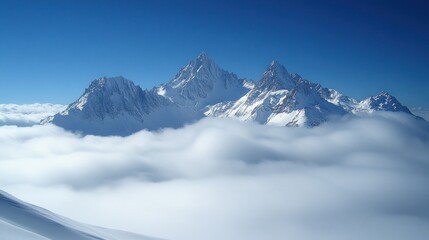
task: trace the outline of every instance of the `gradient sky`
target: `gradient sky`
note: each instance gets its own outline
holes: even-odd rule
[[[304,1],[295,0],[271,1],[180,1],[37,0],[0,0],[0,103],[22,103],[47,102],[68,104],[78,98],[91,81],[97,77],[122,75],[144,88],[150,88],[160,83],[169,81],[188,62],[204,51],[223,68],[236,73],[241,77],[258,80],[272,59],[277,59],[291,72],[296,72],[305,78],[359,99],[376,94],[382,90],[388,91],[409,107],[429,106],[429,1],[421,0],[352,1],[330,0]]]

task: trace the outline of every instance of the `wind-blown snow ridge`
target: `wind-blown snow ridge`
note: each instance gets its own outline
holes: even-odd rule
[[[198,57],[182,68],[176,76],[169,82],[149,90],[143,90],[132,82],[122,77],[104,78],[94,80],[79,99],[62,112],[51,117],[44,119],[41,123],[52,123],[70,130],[86,134],[109,135],[128,135],[143,129],[154,130],[167,127],[176,128],[205,117],[235,118],[244,121],[254,121],[264,124],[284,126],[316,126],[333,118],[347,114],[368,113],[375,111],[388,111],[412,113],[395,98],[386,92],[358,101],[331,89],[324,88],[319,84],[308,81],[297,74],[290,74],[285,67],[275,60],[271,62],[259,81],[254,82],[240,78],[218,66],[206,53],[201,53]]]
[[[73,240],[134,240],[155,240],[155,239],[131,233],[92,226],[76,222],[72,220],[62,217],[44,209],[21,201],[0,190],[0,239],[43,240],[50,239]]]

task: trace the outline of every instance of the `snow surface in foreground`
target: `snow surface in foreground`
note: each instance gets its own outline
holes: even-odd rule
[[[88,240],[92,239],[119,240],[149,240],[155,238],[150,238],[139,235],[116,230],[97,227],[79,223],[55,214],[42,208],[23,202],[0,190],[0,240],[43,240],[50,239],[73,240]]]

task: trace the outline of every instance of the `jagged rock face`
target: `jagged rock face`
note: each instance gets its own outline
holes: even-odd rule
[[[143,91],[139,86],[135,86],[133,82],[122,77],[109,78],[103,77],[92,82],[81,97],[76,102],[71,104],[62,114],[68,114],[72,111],[81,112],[83,118],[93,118],[95,117],[101,119],[108,117],[114,118],[116,116],[123,114],[127,114],[138,119],[142,119],[144,115],[148,114],[155,108],[162,104],[161,99],[147,90]]]
[[[264,124],[284,126],[316,126],[328,120],[332,117],[362,112],[383,111],[399,111],[411,114],[409,110],[392,96],[384,92],[359,102],[332,89],[323,88],[320,84],[310,82],[297,74],[291,74],[278,61],[273,61],[262,75],[260,80],[255,82],[241,79],[234,74],[222,69],[203,52],[183,68],[169,83],[163,84],[150,90],[143,90],[130,81],[122,77],[108,78],[101,78],[92,82],[81,97],[64,111],[52,117],[45,119],[42,123],[51,122],[66,129],[86,134],[109,135],[128,135],[143,129],[153,130],[168,127],[179,127],[204,117],[213,117],[234,118],[244,121],[254,121]]]
[[[272,61],[270,65],[256,85],[259,90],[266,91],[272,91],[285,89],[289,90],[297,86],[296,80],[288,72],[285,67],[276,61]]]
[[[66,129],[86,134],[107,135],[127,135],[140,130],[145,127],[151,127],[154,125],[150,121],[150,115],[156,113],[161,106],[167,108],[172,106],[171,102],[155,93],[154,91],[143,90],[131,81],[121,77],[108,78],[104,77],[99,79],[94,80],[77,101],[71,104],[62,112],[42,121],[42,123],[51,122]],[[160,127],[166,127],[160,122]]]
[[[215,82],[219,80],[220,76],[222,73],[220,68],[204,54],[200,54],[198,58],[192,61],[187,65],[177,74],[175,78],[171,80],[168,86],[178,91],[182,97],[193,101],[200,98],[206,98],[208,94],[213,90]]]
[[[239,119],[245,121],[251,120],[256,121],[262,124],[268,124],[286,126],[315,126],[327,120],[330,115],[342,115],[346,113],[344,109],[324,99],[319,91],[319,86],[303,79],[298,75],[290,75],[285,68],[277,62],[273,61],[264,73],[261,78],[249,92],[237,101],[233,103],[220,103],[211,107],[206,113],[207,116],[220,117],[230,117]]]
[[[180,71],[169,83],[160,87],[164,93],[163,96],[174,99],[174,101],[181,105],[193,105],[199,107],[204,107],[221,101],[236,100],[249,90],[245,86],[245,79],[240,79],[234,74],[226,71],[222,69],[204,53],[201,53],[198,57],[183,68]]]

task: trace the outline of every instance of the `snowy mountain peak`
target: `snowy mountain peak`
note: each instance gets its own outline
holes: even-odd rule
[[[214,61],[209,58],[207,54],[203,52],[195,59],[191,61],[183,68],[179,72],[167,85],[161,87],[156,91],[171,99],[175,98],[178,104],[187,105],[191,104],[197,106],[208,105],[216,103],[220,101],[231,100],[236,99],[248,89],[244,87],[244,80],[239,78],[234,74],[220,68]],[[198,101],[197,104],[193,101]]]
[[[269,66],[267,70],[267,72],[274,73],[278,74],[279,76],[284,75],[284,76],[289,75],[289,74],[285,67],[282,65],[276,60],[272,60],[272,61]]]
[[[203,52],[185,66],[179,72],[169,83],[163,84],[150,90],[143,90],[132,82],[121,76],[112,78],[105,77],[94,80],[79,99],[73,103],[64,111],[52,117],[46,118],[42,123],[50,122],[69,130],[82,132],[86,134],[111,135],[128,135],[144,128],[151,130],[167,127],[179,127],[204,117],[218,117],[235,118],[245,121],[254,121],[264,124],[269,124],[283,126],[316,126],[328,120],[333,116],[363,112],[385,111],[412,113],[396,99],[388,93],[384,92],[359,102],[332,89],[323,88],[320,84],[310,82],[297,74],[291,74],[277,61],[272,61],[258,82],[246,81],[220,67]]]
[[[201,61],[202,62],[210,60],[210,59],[207,54],[206,52],[202,52],[198,55],[197,59]]]
[[[394,97],[386,91],[384,90],[383,90],[377,95],[375,96],[380,97],[384,97],[389,98]]]
[[[405,112],[411,114],[410,110],[406,107],[401,104],[396,98],[385,91],[381,91],[378,95],[372,96],[362,101],[361,102],[361,107],[365,109],[368,109],[378,111],[382,110],[383,111],[401,112]]]
[[[190,84],[194,81],[198,81],[204,78],[214,77],[221,69],[216,63],[209,58],[207,54],[203,52],[195,59],[191,61],[183,68],[179,72],[175,77],[175,78],[171,80],[169,85],[173,88],[181,88],[185,87]]]
[[[275,60],[275,59],[271,61],[270,66],[271,67],[282,67],[282,65],[277,61],[279,60]]]
[[[138,99],[142,93],[141,87],[135,85],[133,82],[121,76],[109,78],[105,77],[99,78],[93,81],[90,85],[85,91],[83,95],[74,103],[69,106],[65,111],[66,112],[74,108],[81,110],[85,108],[89,109],[95,107],[92,105],[96,103],[104,109],[97,114],[98,116],[104,118],[105,113],[112,114],[115,112],[119,111],[126,107],[126,105],[130,105],[134,104],[131,101]],[[86,104],[91,101],[90,105]]]
[[[277,61],[273,60],[270,64],[269,66],[258,83],[258,87],[264,89],[268,90],[291,89],[296,86],[296,82],[293,79],[293,78],[286,69],[286,68]]]
[[[128,81],[130,80],[125,79],[123,76],[109,77],[104,76],[104,77],[99,78],[93,81],[94,82],[96,82],[102,85],[108,83],[106,82],[113,83],[119,83]]]
[[[122,76],[118,76],[116,77],[102,77],[95,80],[90,84],[89,89],[90,90],[101,89],[99,88],[108,89],[112,89],[112,91],[118,91],[120,92],[124,90],[124,88],[137,88],[132,81],[127,79]]]
[[[64,111],[42,121],[42,123],[50,122],[70,130],[82,132],[89,134],[106,135],[127,135],[142,129],[142,126],[148,125],[145,121],[147,115],[151,113],[161,105],[167,105],[166,100],[154,92],[145,90],[145,92],[131,81],[122,76],[110,78],[104,77],[94,80],[90,85],[78,99],[67,107]]]

